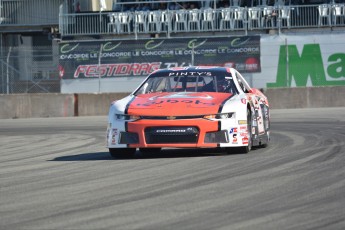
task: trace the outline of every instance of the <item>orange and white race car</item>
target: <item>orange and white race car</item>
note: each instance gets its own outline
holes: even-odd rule
[[[229,152],[233,151],[247,153],[255,146],[266,147],[269,141],[270,120],[269,105],[266,97],[259,89],[251,88],[241,74],[233,68],[219,67],[203,67],[184,67],[158,70],[150,74],[136,90],[128,96],[118,101],[114,101],[110,107],[108,118],[107,139],[107,146],[112,157],[126,157],[133,156],[137,148],[142,152],[158,152],[163,148],[222,148]]]

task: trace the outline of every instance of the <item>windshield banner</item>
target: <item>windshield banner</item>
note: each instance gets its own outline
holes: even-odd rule
[[[60,43],[59,48],[59,67],[60,77],[64,79],[89,78],[94,78],[129,77],[134,76],[143,77],[158,69],[176,67],[183,67],[192,65],[205,66],[222,66],[233,67],[243,73],[249,72],[254,73],[261,72],[260,59],[260,36],[241,36],[237,37],[199,38],[159,39],[108,41],[96,41]]]

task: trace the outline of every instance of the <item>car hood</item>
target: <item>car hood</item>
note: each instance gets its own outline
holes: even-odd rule
[[[139,115],[160,116],[165,115],[170,116],[195,115],[214,114],[220,112],[224,103],[231,98],[232,94],[226,93],[198,92],[177,92],[169,93],[165,92],[163,93],[159,93],[143,94],[135,96],[127,106],[127,113],[133,115]]]

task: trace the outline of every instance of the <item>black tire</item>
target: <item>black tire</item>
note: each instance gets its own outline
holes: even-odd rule
[[[111,156],[111,157],[116,158],[130,158],[134,157],[136,150],[135,148],[109,148],[109,152]]]
[[[269,131],[265,131],[267,132],[266,136],[267,134],[267,138],[266,143],[259,145],[260,148],[264,148],[268,147],[270,139],[270,136]]]
[[[260,148],[266,148],[268,145],[268,143],[263,144],[259,145]]]
[[[140,152],[145,154],[146,153],[151,153],[155,154],[160,152],[161,150],[161,148],[139,148]]]
[[[237,150],[238,153],[243,153],[245,154],[250,152],[252,147],[252,116],[251,111],[248,107],[247,109],[247,123],[248,139],[248,146],[238,147]]]

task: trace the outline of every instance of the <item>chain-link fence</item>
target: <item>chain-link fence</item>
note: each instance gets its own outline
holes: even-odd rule
[[[29,46],[17,46],[15,47],[1,47],[0,60],[0,94],[29,93],[47,93],[60,92],[60,81],[58,71],[58,55],[54,55],[51,46],[46,47],[44,46],[37,46],[33,47]]]

